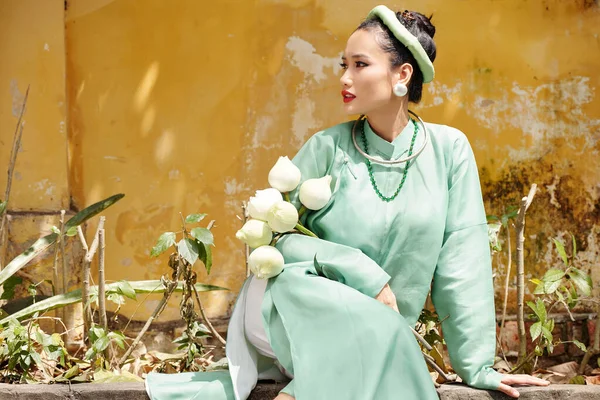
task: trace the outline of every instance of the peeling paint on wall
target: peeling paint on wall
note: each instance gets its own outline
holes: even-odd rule
[[[298,37],[290,37],[285,48],[289,51],[291,64],[305,73],[307,80],[311,79],[318,83],[327,78],[326,70],[329,68],[334,75],[340,70],[339,62],[341,56],[335,57],[324,57],[316,53],[315,47],[310,43]]]

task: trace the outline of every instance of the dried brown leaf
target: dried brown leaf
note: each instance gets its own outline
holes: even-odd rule
[[[585,378],[586,384],[591,385],[600,385],[600,376],[585,376]]]

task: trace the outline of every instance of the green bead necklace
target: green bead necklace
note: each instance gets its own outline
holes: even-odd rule
[[[408,161],[404,170],[402,178],[400,183],[397,189],[393,195],[389,197],[384,196],[381,192],[377,186],[374,176],[371,162],[367,157],[366,159],[367,166],[371,183],[374,190],[380,199],[386,202],[390,202],[394,200],[400,192],[405,182],[407,175],[408,170],[411,163]],[[408,158],[412,155],[415,142],[418,132],[418,127],[416,122],[411,117],[410,121],[411,120],[414,126],[414,133],[412,137],[411,142],[409,149]],[[367,155],[369,151],[364,128],[366,121],[367,120],[363,120],[362,129],[362,141]]]

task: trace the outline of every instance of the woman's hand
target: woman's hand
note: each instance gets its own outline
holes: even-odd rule
[[[547,386],[551,383],[545,380],[528,375],[524,374],[519,374],[515,375],[509,374],[504,374],[500,384],[498,390],[514,398],[518,398],[520,394],[516,389],[509,385],[526,385],[543,386]]]
[[[396,298],[389,285],[390,284],[386,284],[380,292],[375,298],[377,300],[386,305],[390,307],[397,312],[399,312],[396,301]]]

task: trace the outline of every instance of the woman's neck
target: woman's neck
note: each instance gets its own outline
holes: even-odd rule
[[[396,109],[396,112],[391,112],[388,110],[382,110],[382,112],[375,112],[371,113],[367,116],[369,124],[374,132],[383,139],[391,143],[398,137],[409,122],[408,108],[405,102],[402,107]]]

